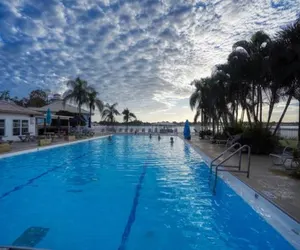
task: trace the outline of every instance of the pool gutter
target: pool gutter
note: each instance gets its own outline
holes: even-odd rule
[[[218,175],[221,179],[243,199],[247,204],[251,206],[253,210],[259,214],[295,248],[300,250],[300,224],[274,203],[263,196],[258,192],[235,176],[228,172],[220,172]],[[194,149],[203,159],[207,166],[210,166],[212,159],[208,156],[202,151],[187,141],[178,136],[178,138],[182,139],[186,145],[188,145]]]

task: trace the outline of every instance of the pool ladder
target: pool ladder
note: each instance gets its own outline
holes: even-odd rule
[[[218,172],[223,171],[230,172],[245,173],[247,174],[247,178],[249,178],[250,173],[251,157],[251,149],[249,145],[243,145],[243,146],[239,143],[235,143],[228,148],[217,157],[213,159],[210,165],[210,169],[209,180],[210,182],[212,177],[213,171],[213,167],[215,167],[215,176],[213,188],[213,192],[215,195],[216,191],[216,188],[218,176]],[[247,148],[247,170],[241,170],[242,155],[242,151]],[[222,165],[237,154],[239,155],[239,161],[237,166],[226,165]],[[224,157],[226,153],[231,152],[231,150],[235,150],[218,163],[215,162],[220,159],[223,155]],[[234,149],[237,147],[238,145],[238,149]]]

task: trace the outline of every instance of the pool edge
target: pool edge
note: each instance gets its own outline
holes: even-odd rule
[[[228,172],[221,172],[218,176],[238,195],[257,213],[265,219],[267,223],[271,225],[276,231],[296,249],[300,249],[300,224],[287,213],[271,201],[254,189],[235,176]],[[184,144],[189,146],[197,153],[202,157],[207,166],[209,166],[212,159],[208,156],[202,151],[187,141],[178,136],[184,143]],[[260,196],[257,199],[255,196],[256,194]]]

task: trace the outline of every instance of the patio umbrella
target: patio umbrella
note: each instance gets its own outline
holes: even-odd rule
[[[184,134],[183,132],[184,136],[184,139],[190,140],[191,139],[190,128],[189,122],[187,119],[184,126]]]
[[[50,126],[52,121],[51,112],[49,108],[48,109],[46,115],[46,123],[49,127]]]

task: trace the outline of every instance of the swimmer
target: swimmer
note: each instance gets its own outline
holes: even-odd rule
[[[108,140],[111,141],[112,140],[112,136],[108,136]]]
[[[149,136],[150,140],[152,138],[152,134],[150,134]]]
[[[170,143],[173,144],[174,142],[174,140],[172,136],[170,139]]]
[[[159,134],[158,136],[158,141],[162,140],[161,139],[161,136]]]

